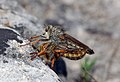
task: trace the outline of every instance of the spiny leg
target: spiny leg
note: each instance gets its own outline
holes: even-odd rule
[[[38,55],[39,58],[40,56],[45,54],[45,52],[43,51],[39,52],[40,53],[36,52],[30,53],[31,54],[37,54],[33,56],[32,56],[31,60],[35,59]]]
[[[55,58],[52,58],[51,63],[51,67],[53,70],[54,66]]]
[[[36,48],[37,52],[33,52],[29,54],[37,54],[30,59],[32,60],[38,56],[40,56],[44,54],[45,52],[44,46],[39,46],[41,47],[41,51],[37,49],[34,45],[32,45],[35,50]]]
[[[60,58],[60,54],[58,53],[64,53],[66,51],[64,50],[55,50],[54,55],[51,59],[51,68],[54,69],[54,64],[55,60]]]
[[[37,56],[39,56],[39,57],[44,54],[46,53],[45,50],[40,51],[42,52],[38,52]]]
[[[40,35],[38,36],[34,36],[29,39],[29,40],[31,43],[33,45],[38,42],[43,41],[48,41],[50,39],[44,39],[46,38],[42,39],[39,39],[34,41],[30,41],[37,38],[41,36]]]
[[[34,45],[36,43],[42,41],[40,39],[38,40],[36,40],[22,45],[20,45],[20,47],[25,46],[30,44]]]
[[[19,45],[21,46],[19,47],[31,44],[34,45],[36,43],[42,41],[39,39],[40,40],[31,41],[33,40],[41,36],[39,34],[38,36],[34,36],[29,39],[28,39],[30,42],[23,45]]]
[[[64,53],[66,51],[64,50],[55,50],[56,53]]]
[[[36,41],[30,42],[33,46],[35,43],[42,41],[40,39],[38,40],[34,40]]]
[[[42,55],[46,55],[46,51],[47,45],[50,43],[45,43],[41,45],[40,44],[41,51],[37,49],[33,44],[33,46],[37,51],[38,52],[34,52],[30,54],[37,54],[30,59],[32,60],[38,56],[39,57]]]
[[[33,52],[29,54],[37,54],[30,59],[32,60],[38,56],[39,58],[40,56],[45,54],[45,49],[44,49],[39,52]]]
[[[28,40],[32,40],[37,38],[41,36],[39,35],[37,36],[33,36]]]
[[[31,59],[32,61],[38,56],[36,55],[34,56],[32,56]]]
[[[59,59],[61,55],[62,56],[65,52],[65,50],[55,50],[55,53],[54,51],[56,59]]]

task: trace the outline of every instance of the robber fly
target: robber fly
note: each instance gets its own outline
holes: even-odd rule
[[[33,46],[34,46],[34,44],[41,41],[44,42],[44,43],[39,46],[40,48],[41,49],[36,51],[38,52],[34,52],[30,54],[37,54],[31,58],[33,59],[37,56],[41,57],[39,56],[44,55],[47,59],[48,60],[52,62],[51,68],[52,67],[54,66],[54,61],[57,59],[59,59],[59,57],[63,57],[73,60],[77,60],[82,58],[86,55],[84,54],[94,54],[94,51],[91,49],[89,47],[78,40],[66,33],[65,32],[63,29],[58,26],[55,26],[49,25],[45,27],[45,31],[42,35],[36,36],[31,37],[30,40]],[[36,39],[37,37],[37,41]],[[38,49],[37,47],[36,49]],[[39,38],[41,39],[38,39]]]

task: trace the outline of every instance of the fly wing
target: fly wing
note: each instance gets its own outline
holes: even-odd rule
[[[65,33],[61,36],[60,36],[62,40],[61,39],[62,44],[60,46],[65,49],[69,50],[73,50],[78,49],[81,51],[84,51],[88,54],[94,54],[94,51],[91,49],[86,45],[81,42],[73,37]]]

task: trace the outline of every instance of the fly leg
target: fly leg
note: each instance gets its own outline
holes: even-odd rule
[[[30,44],[34,45],[36,43],[40,41],[40,40],[31,41],[39,37],[41,36],[39,34],[38,36],[34,36],[29,39],[30,42],[23,45],[20,45],[20,47],[25,46]]]

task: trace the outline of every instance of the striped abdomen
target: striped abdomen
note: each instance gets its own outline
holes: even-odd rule
[[[87,52],[86,50],[75,49],[73,50],[66,51],[66,52],[61,54],[62,57],[65,57],[72,60],[77,60],[83,58]]]
[[[65,53],[63,56],[63,57],[73,60],[77,60],[83,58],[85,54],[84,55],[78,54]]]

